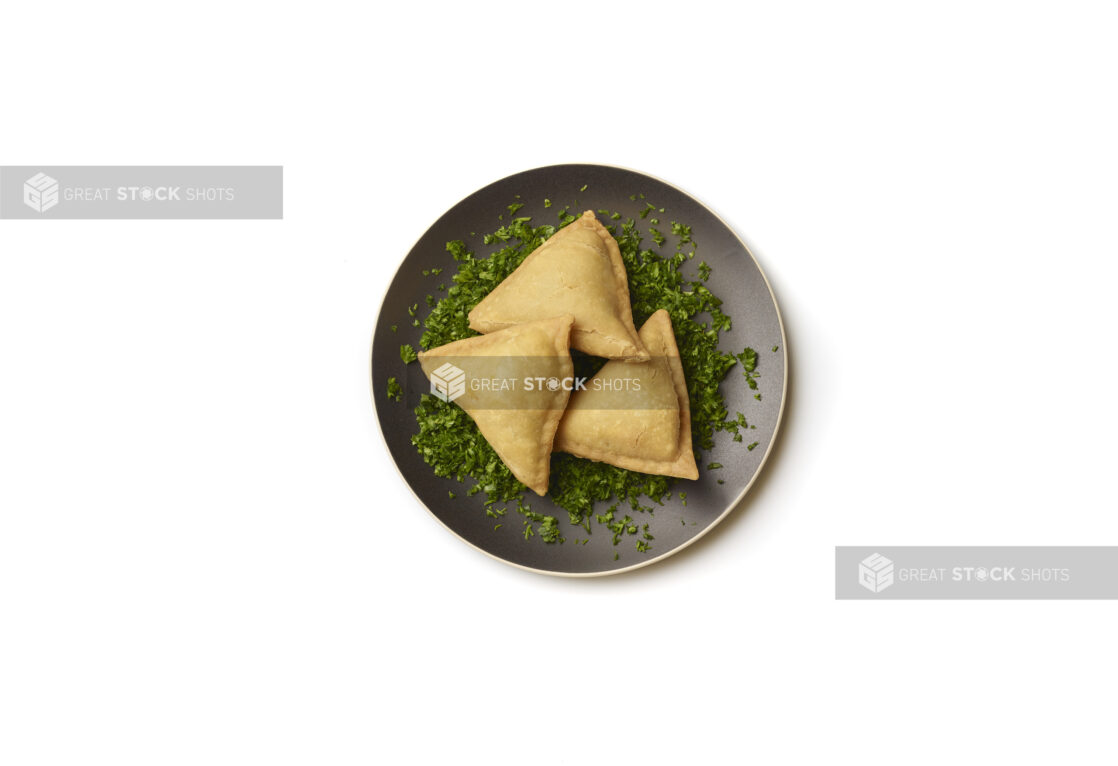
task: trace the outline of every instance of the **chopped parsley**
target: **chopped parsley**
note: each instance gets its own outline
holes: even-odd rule
[[[408,364],[417,360],[417,353],[413,347],[409,344],[403,344],[400,348],[400,356],[402,361],[406,364]]]
[[[758,374],[756,371],[758,360],[757,352],[751,348],[746,347],[741,354],[735,355],[735,358],[742,364],[744,377],[746,378],[747,384],[751,390],[758,390],[758,385],[757,380]],[[759,393],[755,398],[760,399]]]
[[[402,388],[395,377],[389,377],[387,383],[386,394],[389,399],[399,402],[402,397]]]
[[[747,346],[739,357],[740,362],[741,361],[746,372],[751,373],[755,371],[757,363],[757,352]]]

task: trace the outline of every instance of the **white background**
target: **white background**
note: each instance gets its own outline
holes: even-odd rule
[[[284,164],[284,222],[0,222],[0,764],[732,763],[1113,763],[1115,607],[1105,602],[835,602],[834,545],[973,544],[1118,544],[1115,496],[1116,155],[1115,20],[1105,3],[766,4],[732,10],[698,2],[609,4],[305,5],[219,3],[10,3],[3,8],[1,164]],[[618,164],[660,176],[703,199],[743,235],[767,271],[784,311],[794,375],[785,429],[762,482],[723,526],[681,555],[630,576],[575,582],[529,574],[488,559],[446,533],[414,500],[391,465],[372,414],[366,370],[369,338],[388,278],[434,218],[477,187],[530,166],[582,161]]]

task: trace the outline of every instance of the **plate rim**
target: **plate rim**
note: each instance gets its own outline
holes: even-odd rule
[[[737,496],[701,531],[681,544],[654,557],[621,568],[587,572],[567,572],[531,567],[499,556],[468,540],[444,522],[418,495],[393,456],[381,423],[381,405],[377,400],[372,370],[375,365],[375,338],[384,312],[389,290],[410,254],[442,216],[435,219],[416,239],[399,260],[391,276],[386,282],[372,330],[367,358],[369,362],[368,373],[369,390],[378,431],[390,462],[417,503],[446,530],[463,543],[491,559],[520,570],[537,574],[572,579],[586,579],[613,576],[644,568],[670,557],[690,547],[717,527],[740,505],[764,470],[778,439],[784,419],[791,371],[789,366],[786,330],[781,309],[770,281],[761,264],[737,231],[711,207],[675,184],[647,172],[619,165],[596,162],[565,162],[533,167],[506,175],[474,190],[454,203],[443,215],[480,191],[518,175],[549,169],[586,165],[615,169],[652,179],[693,200],[710,214],[730,232],[753,262],[764,283],[774,307],[779,328],[784,369],[780,405],[771,436],[756,470]]]

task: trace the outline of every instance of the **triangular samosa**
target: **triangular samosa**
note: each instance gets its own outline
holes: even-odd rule
[[[573,383],[573,366],[569,351],[569,337],[574,317],[565,315],[517,325],[491,334],[459,340],[418,354],[420,365],[432,384],[432,392],[441,399],[455,403],[469,414],[484,436],[516,478],[540,495],[547,492],[554,435],[567,403]]]
[[[469,327],[483,333],[489,333],[514,325],[561,313],[569,313],[575,317],[571,337],[571,347],[599,357],[644,361],[648,356],[633,323],[626,272],[617,242],[589,210],[582,216],[558,231],[525,258],[522,263],[469,313]]]
[[[652,357],[645,363],[634,363],[615,360],[606,363],[594,378],[572,396],[555,438],[554,449],[574,455],[645,473],[697,479],[698,471],[692,450],[690,410],[687,387],[669,314],[661,309],[653,314],[640,330],[640,338]]]

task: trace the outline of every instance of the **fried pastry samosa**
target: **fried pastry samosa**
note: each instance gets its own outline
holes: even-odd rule
[[[558,231],[525,258],[522,263],[469,313],[469,327],[483,333],[490,333],[511,326],[567,312],[574,316],[571,347],[596,356],[644,362],[649,356],[633,324],[626,271],[617,242],[590,210],[582,216]]]
[[[486,335],[459,340],[418,354],[420,365],[432,384],[432,392],[440,398],[461,407],[474,420],[482,434],[516,478],[541,496],[547,492],[554,435],[569,398],[573,371],[569,348],[569,338],[574,319],[570,314],[520,324]]]
[[[692,449],[690,411],[687,387],[669,314],[663,309],[652,315],[640,330],[640,338],[651,355],[647,362],[637,363],[616,360],[607,362],[584,389],[573,393],[557,432],[553,448],[578,456],[645,473],[697,480],[698,472]]]

